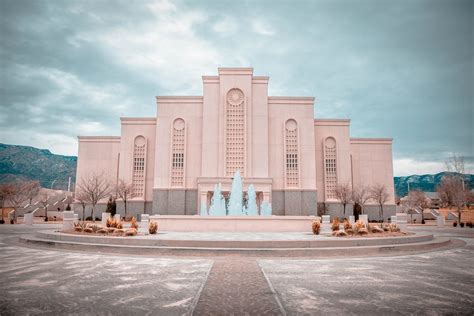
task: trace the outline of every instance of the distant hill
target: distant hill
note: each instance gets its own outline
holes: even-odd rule
[[[76,173],[77,157],[73,156],[65,156],[53,154],[48,149],[40,149],[28,146],[10,145],[0,143],[0,183],[4,183],[25,180],[38,180],[43,187],[50,188],[54,180],[53,189],[67,189],[69,175],[72,179],[71,181],[74,185]]]
[[[402,197],[406,195],[408,190],[408,182],[410,182],[410,190],[417,189],[427,192],[432,192],[436,191],[436,188],[441,181],[442,177],[446,175],[453,174],[448,172],[443,172],[433,175],[429,174],[425,175],[415,175],[400,177],[394,177],[395,192],[398,196]],[[474,183],[474,175],[470,174],[464,175],[466,185],[472,188]]]

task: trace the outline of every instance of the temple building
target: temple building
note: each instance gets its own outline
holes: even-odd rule
[[[221,183],[224,194],[229,192],[234,173],[239,170],[242,176],[245,190],[252,183],[257,193],[258,206],[263,201],[271,202],[273,215],[317,215],[318,209],[335,214],[342,211],[335,194],[338,184],[347,184],[354,188],[378,184],[386,186],[389,197],[384,209],[385,218],[395,211],[392,154],[392,139],[382,138],[350,138],[350,119],[326,119],[314,117],[314,97],[268,96],[269,77],[253,75],[253,68],[218,68],[218,76],[202,76],[203,96],[156,96],[157,117],[136,118],[126,117],[121,118],[121,136],[79,136],[77,182],[92,174],[102,174],[114,185],[119,179],[133,185],[133,196],[128,205],[130,213],[189,215],[198,214],[202,204],[209,207],[215,184]],[[379,208],[375,205],[368,205],[369,218],[377,216]],[[352,205],[348,210],[348,215],[352,215]]]

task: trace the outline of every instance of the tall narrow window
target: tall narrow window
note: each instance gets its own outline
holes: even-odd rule
[[[172,146],[171,169],[171,187],[184,187],[184,177],[185,155],[185,124],[184,120],[179,118],[175,120],[173,124],[172,139]]]
[[[137,136],[134,141],[133,164],[133,173],[132,177],[133,191],[133,197],[144,197],[145,187],[145,170],[146,164],[145,166],[146,160],[146,139],[142,136]]]
[[[244,160],[245,154],[245,122],[244,99],[244,95],[242,91],[234,88],[227,93],[226,104],[226,162],[226,176],[233,176],[238,169],[243,174],[245,174],[245,164]]]
[[[324,143],[324,161],[325,187],[326,199],[335,199],[336,197],[335,193],[337,185],[337,157],[336,142],[334,138],[328,137]]]
[[[291,119],[286,122],[285,127],[285,141],[286,163],[286,186],[290,188],[297,188],[299,185],[299,168],[298,145],[298,138],[297,121]]]

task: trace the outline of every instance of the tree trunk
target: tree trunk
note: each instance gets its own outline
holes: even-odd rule
[[[460,225],[461,221],[461,209],[462,208],[458,207],[458,222]]]
[[[92,221],[95,222],[94,212],[95,210],[95,205],[93,205],[91,211],[91,213]]]
[[[125,213],[124,211],[125,215],[125,219],[127,216],[127,202],[128,201],[124,200],[124,209]]]
[[[82,216],[83,214],[82,219],[83,223],[85,220],[85,206],[83,206],[83,211]]]

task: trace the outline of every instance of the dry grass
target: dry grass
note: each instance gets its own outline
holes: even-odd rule
[[[369,224],[368,232],[369,231],[371,233],[382,233],[385,231],[377,224]]]
[[[114,236],[123,236],[125,232],[123,229],[115,229],[115,231],[113,233]]]
[[[138,230],[139,226],[138,228],[138,224],[137,221],[135,217],[132,217],[131,222],[131,223],[130,227]]]
[[[341,231],[337,230],[332,232],[332,236],[339,237],[344,237],[349,235],[344,231]]]
[[[126,236],[136,236],[137,234],[137,230],[133,228],[129,228],[131,229],[126,230],[124,234]]]
[[[152,221],[150,221],[149,226],[149,233],[152,234],[156,234],[158,229],[158,224],[156,222]]]
[[[344,229],[345,231],[350,230],[352,230],[352,225],[346,218],[343,223]]]
[[[312,228],[313,234],[319,235],[318,234],[320,233],[321,225],[320,221],[318,220],[314,220],[312,223]]]
[[[332,223],[331,228],[333,232],[336,231],[340,230],[339,229],[340,223],[338,218],[334,218]]]

